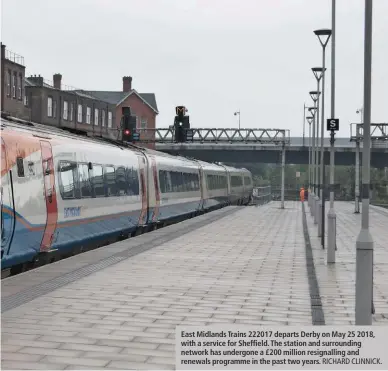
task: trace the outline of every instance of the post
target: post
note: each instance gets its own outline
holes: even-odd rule
[[[282,150],[282,163],[281,182],[281,208],[284,209],[284,191],[285,173],[285,144],[283,141]]]
[[[309,119],[309,147],[308,145],[309,153],[308,151],[309,155],[308,178],[308,205],[311,206],[310,204],[311,196],[310,198],[311,186],[311,119]]]
[[[360,142],[358,138],[356,140],[356,150],[355,154],[356,158],[355,171],[355,212],[357,215],[360,211],[359,205],[360,193],[359,187],[360,183]],[[358,130],[357,132],[356,131],[358,137]]]
[[[318,234],[321,238],[321,245],[323,249],[325,245],[325,227],[324,229],[325,223],[325,194],[324,190],[325,186],[324,177],[325,166],[324,159],[324,119],[325,97],[325,47],[323,47],[323,59],[322,64],[323,68],[322,77],[322,94],[321,127],[321,137],[320,160],[320,204],[319,209],[320,215],[318,229]]]
[[[304,103],[304,107],[303,112],[304,112],[303,117],[303,148],[305,145],[305,113],[306,107]]]
[[[313,120],[312,139],[311,160],[311,169],[312,189],[312,193],[310,203],[310,208],[311,216],[314,217],[315,213],[315,184],[315,121],[316,121],[315,117],[317,114],[316,110],[314,116]],[[314,107],[316,106],[316,102],[314,102]]]
[[[318,96],[317,100],[316,121],[316,127],[315,158],[316,163],[315,164],[315,193],[314,214],[314,224],[318,224],[319,206],[319,164],[318,151],[319,129],[319,100],[320,102],[319,95],[320,97],[319,91],[320,93],[319,86],[319,81],[318,79],[317,86]]]
[[[335,157],[334,148],[335,139],[334,135],[334,131],[331,131],[330,145],[330,208],[328,214],[328,238],[327,259],[327,263],[335,263],[336,237],[336,214],[334,208],[334,168],[335,164],[334,155]],[[332,28],[331,71],[331,118],[335,118],[335,38],[336,34],[335,25],[335,21],[336,1],[332,0]]]
[[[372,324],[373,300],[373,240],[369,230],[369,203],[370,181],[370,151],[371,141],[370,134],[371,112],[371,76],[372,54],[372,0],[365,0],[365,20],[364,59],[364,112],[363,135],[364,147],[363,145],[362,198],[362,216],[361,229],[356,242],[356,281],[355,320],[356,325],[368,326]]]

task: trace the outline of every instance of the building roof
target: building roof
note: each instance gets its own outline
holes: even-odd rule
[[[103,99],[96,95],[92,94],[88,91],[78,89],[64,89],[61,91],[68,93],[77,95],[81,97],[96,100],[106,101],[104,102],[115,104],[107,100]],[[40,86],[33,79],[26,77],[25,80],[25,86],[31,86],[29,87]],[[51,89],[55,89],[52,85],[48,83],[43,79],[43,87]]]
[[[102,100],[106,101],[110,103],[118,105],[128,97],[133,94],[135,94],[147,104],[152,109],[158,114],[158,110],[155,95],[154,93],[139,93],[134,89],[129,92],[115,91],[91,91],[90,93],[95,96]]]

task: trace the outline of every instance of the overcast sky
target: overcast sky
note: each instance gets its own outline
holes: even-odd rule
[[[301,136],[303,128],[303,104],[313,105],[308,92],[316,89],[316,82],[310,67],[322,67],[322,48],[312,30],[320,28],[331,28],[331,0],[58,0],[2,0],[2,41],[11,50],[25,57],[26,75],[39,74],[52,81],[53,73],[62,73],[63,83],[87,90],[122,90],[122,76],[133,76],[133,87],[140,93],[155,93],[160,114],[157,118],[157,128],[172,125],[175,105],[187,105],[193,127],[238,127],[238,118],[232,114],[241,109],[241,128],[290,128],[292,136]],[[361,121],[356,112],[363,104],[364,0],[337,0],[336,75],[336,114],[341,123],[340,137],[349,137],[349,123]],[[372,122],[388,122],[388,0],[374,0],[372,110]],[[326,119],[330,116],[331,43],[328,44],[326,62]]]

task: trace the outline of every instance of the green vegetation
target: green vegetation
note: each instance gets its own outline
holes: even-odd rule
[[[264,186],[271,185],[274,190],[280,188],[281,184],[281,164],[265,164],[259,163],[257,164],[232,164],[232,166],[243,166],[252,171],[254,186]],[[355,192],[355,166],[336,166],[334,182],[336,185],[336,191],[335,193],[336,199],[353,200]],[[388,204],[388,168],[384,169],[379,169],[371,168],[372,202],[378,204]],[[285,189],[291,192],[299,192],[300,186],[308,187],[308,165],[285,165]],[[325,184],[329,183],[330,168],[326,165],[325,174]],[[362,168],[360,168],[360,179],[362,172]],[[301,174],[298,178],[297,173]]]

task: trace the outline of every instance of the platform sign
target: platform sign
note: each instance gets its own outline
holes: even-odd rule
[[[327,131],[338,131],[339,129],[339,119],[327,119]]]

